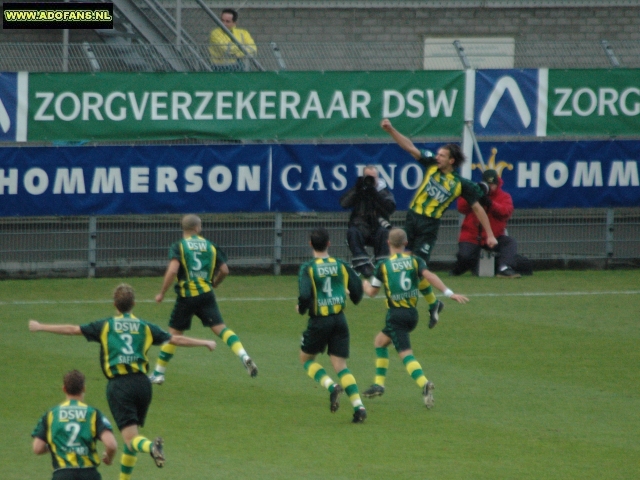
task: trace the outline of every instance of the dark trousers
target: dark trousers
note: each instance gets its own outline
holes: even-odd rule
[[[354,259],[366,257],[368,260],[369,256],[365,248],[367,246],[373,247],[376,260],[389,256],[389,248],[387,242],[389,230],[380,226],[376,230],[372,230],[364,226],[350,226],[347,232],[347,242]]]
[[[460,275],[471,269],[475,275],[478,271],[478,264],[480,253],[482,247],[478,244],[466,242],[459,242],[459,249],[457,255],[457,261],[451,273],[454,275]],[[497,255],[496,262],[496,266],[498,270],[504,266],[512,268],[516,265],[517,243],[513,237],[504,235],[497,238],[498,244],[494,250]]]

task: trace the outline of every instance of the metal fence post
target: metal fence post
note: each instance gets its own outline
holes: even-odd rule
[[[613,209],[607,209],[606,216],[606,262],[607,264],[611,258],[612,260],[614,253],[614,222],[615,218]]]
[[[275,215],[275,221],[274,228],[275,232],[274,245],[274,275],[281,275],[282,253],[282,213],[278,211]]]
[[[89,218],[89,230],[88,253],[88,278],[95,278],[96,260],[97,229],[97,219],[94,215]]]

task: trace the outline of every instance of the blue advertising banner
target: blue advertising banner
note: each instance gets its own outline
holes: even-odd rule
[[[476,71],[474,116],[475,120],[474,127],[476,135],[481,136],[519,135],[528,136],[536,136],[537,132],[539,112],[538,107],[539,71],[535,69],[516,70],[512,69],[496,69]]]
[[[395,195],[398,210],[405,210],[423,177],[422,167],[395,144],[263,145],[106,147],[37,147],[0,149],[0,216],[37,216],[139,214],[199,212],[264,212],[341,211],[339,200],[368,164],[377,165],[382,178]],[[623,207],[640,206],[640,188],[638,170],[640,141],[603,141],[599,142],[480,142],[480,148],[486,161],[485,167],[472,160],[472,179],[479,181],[483,168],[497,169],[504,181],[504,189],[512,195],[516,208]],[[437,152],[438,144],[419,144],[424,148]]]
[[[510,142],[500,143],[480,142],[480,149],[486,162],[486,168],[496,169],[504,181],[503,189],[511,194],[516,208],[633,207],[640,206],[640,190],[639,175],[640,141],[619,141],[561,142]],[[481,177],[482,167],[474,156],[472,179],[478,181]]]

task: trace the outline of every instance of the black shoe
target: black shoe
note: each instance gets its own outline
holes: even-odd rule
[[[439,314],[444,308],[444,303],[439,300],[436,301],[437,305],[430,311],[430,316],[429,329],[431,329],[435,327],[439,320]]]
[[[367,398],[371,398],[377,396],[381,396],[384,394],[385,390],[386,389],[382,386],[377,384],[373,384],[366,390],[362,393],[363,396]]]
[[[251,378],[255,378],[257,376],[258,372],[257,366],[249,356],[246,356],[243,361],[243,364],[248,373],[251,377]]]
[[[340,398],[341,393],[343,393],[343,388],[338,384],[334,384],[334,387],[333,392],[330,393],[330,410],[333,414],[334,413],[339,409],[340,401],[339,396]]]
[[[513,278],[513,279],[522,277],[521,276],[521,275],[509,267],[499,271],[496,275],[497,277],[502,278]]]
[[[369,278],[373,275],[374,271],[374,267],[372,263],[368,261],[368,263],[363,264],[356,267],[353,267],[355,271],[365,278]]]
[[[364,407],[365,406],[361,406],[354,412],[353,416],[352,423],[364,423],[367,417],[367,413]]]
[[[156,437],[151,447],[150,454],[158,468],[163,468],[165,461],[163,450],[163,439],[160,437]]]

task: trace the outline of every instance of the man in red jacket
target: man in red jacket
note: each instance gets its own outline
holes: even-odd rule
[[[516,263],[517,243],[515,239],[506,235],[505,229],[514,209],[511,195],[502,190],[503,181],[495,170],[490,169],[483,172],[483,181],[489,185],[489,192],[478,201],[486,211],[493,232],[498,242],[494,250],[499,254],[497,258],[498,266],[495,276],[503,278],[518,278],[522,276],[513,269]],[[465,199],[459,196],[457,205],[458,211],[465,215],[461,228],[459,239],[459,250],[457,254],[457,261],[450,275],[460,275],[470,269],[476,273],[481,248],[487,248],[486,243],[487,235],[475,214]]]

